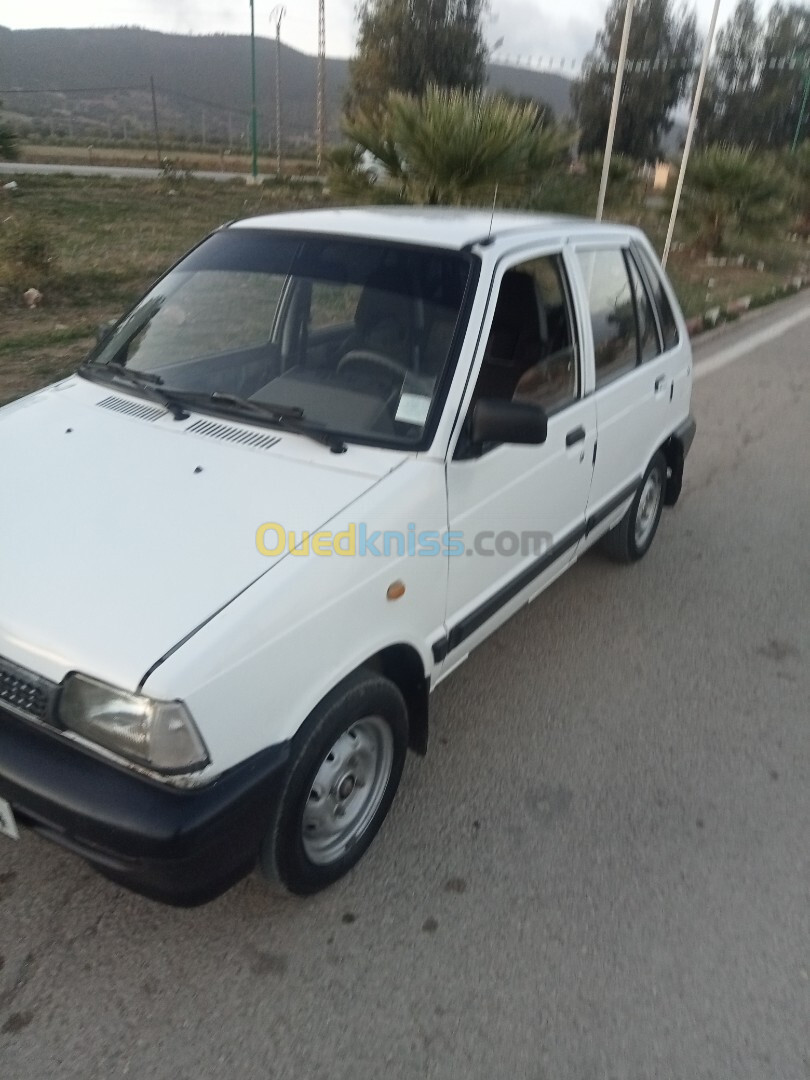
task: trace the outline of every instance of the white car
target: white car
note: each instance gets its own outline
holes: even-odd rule
[[[0,409],[0,833],[0,845],[33,830],[78,854],[114,880],[162,901],[189,905],[214,897],[255,867],[293,893],[314,893],[343,875],[367,850],[394,799],[407,749],[426,752],[430,693],[476,646],[599,540],[625,562],[645,555],[665,506],[676,502],[695,426],[690,414],[692,362],[688,335],[674,295],[645,237],[635,229],[558,217],[415,208],[373,208],[290,213],[237,222],[213,233],[167,273],[100,343],[76,375]]]

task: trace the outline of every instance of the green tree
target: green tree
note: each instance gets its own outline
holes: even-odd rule
[[[758,88],[758,99],[761,105],[761,144],[774,147],[790,145],[799,119],[805,77],[810,69],[810,8],[805,4],[786,5],[776,2],[769,12],[764,35],[761,75]]]
[[[764,21],[758,19],[754,0],[740,0],[729,21],[718,34],[717,46],[701,111],[700,138],[705,143],[722,140],[740,145],[777,148],[790,145],[798,125],[805,80],[810,68],[810,9],[803,5],[775,3]]]
[[[533,105],[521,105],[480,93],[431,87],[420,97],[391,93],[385,110],[372,116],[362,115],[346,124],[346,133],[351,140],[380,158],[399,183],[407,200],[431,203],[458,203],[490,199],[496,183],[506,194],[540,180],[546,170],[566,157],[571,142],[570,135],[551,124],[538,124],[538,109]]]
[[[762,59],[762,26],[758,17],[755,0],[740,0],[729,20],[718,33],[714,56],[701,109],[700,137],[702,142],[709,143],[722,139],[728,142],[745,144],[752,141],[757,107],[757,88]]]
[[[14,161],[18,159],[18,139],[16,133],[6,124],[0,122],[0,159],[9,160]],[[0,108],[2,108],[2,102],[0,102]]]
[[[781,218],[784,208],[782,199],[785,193],[783,178],[775,163],[752,149],[716,144],[695,153],[690,160],[686,178],[690,215],[698,229],[698,243],[709,252],[720,253],[723,249],[729,230],[758,233],[771,230]]]
[[[672,127],[671,112],[684,96],[696,59],[698,39],[695,12],[675,8],[674,0],[640,0],[634,11],[628,47],[628,68],[625,73],[615,138],[615,150],[635,158],[649,160],[658,156],[662,139]],[[603,29],[597,35],[594,47],[586,58],[581,78],[575,83],[572,94],[581,133],[580,148],[586,152],[604,149],[627,0],[612,0]]]
[[[430,85],[476,91],[483,87],[486,71],[486,53],[481,26],[481,17],[486,0],[360,0],[358,9],[359,27],[356,58],[351,62],[346,104],[348,113],[360,112],[371,113],[384,108],[390,90],[421,97]]]

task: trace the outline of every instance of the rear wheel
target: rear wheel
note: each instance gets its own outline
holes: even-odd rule
[[[405,702],[395,684],[373,672],[360,670],[345,681],[324,699],[309,717],[294,740],[293,755],[281,804],[263,845],[260,864],[264,875],[296,894],[315,893],[340,878],[360,860],[378,832],[392,802],[401,777],[408,744],[408,723]]]
[[[649,550],[658,527],[663,506],[667,474],[666,458],[659,450],[650,463],[627,512],[618,524],[606,534],[602,541],[602,547],[610,556],[620,562],[628,563],[639,560]]]

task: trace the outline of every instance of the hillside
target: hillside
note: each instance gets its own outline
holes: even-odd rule
[[[48,136],[150,138],[153,124],[150,77],[154,77],[161,132],[195,141],[227,141],[235,145],[247,136],[250,104],[250,42],[247,36],[214,35],[198,36],[169,35],[136,28],[70,30],[62,29],[10,31],[0,26],[0,92],[6,113],[22,131]],[[316,59],[282,44],[281,66],[284,140],[300,143],[312,141],[315,122]],[[532,96],[549,103],[558,116],[568,113],[570,81],[563,76],[492,65],[489,85]],[[267,38],[257,38],[257,73],[260,137],[263,144],[269,144],[274,126],[275,42]],[[348,72],[347,60],[326,59],[327,119],[330,139],[339,138],[341,105]]]

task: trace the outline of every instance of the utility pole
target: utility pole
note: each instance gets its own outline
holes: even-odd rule
[[[276,57],[275,72],[275,123],[277,171],[277,176],[281,178],[282,166],[282,121],[281,98],[281,53],[280,36],[281,22],[286,12],[284,5],[278,5],[271,11],[270,18],[271,24],[275,22]]]
[[[321,174],[324,148],[324,123],[325,71],[325,0],[319,0],[318,27],[317,93],[317,173]]]
[[[630,28],[632,19],[634,0],[627,0],[624,22],[619,54],[604,157],[596,214],[596,222],[601,221],[603,213],[615,132],[616,123],[625,67]]]
[[[251,127],[252,167],[251,165],[252,181],[255,185],[258,181],[257,111],[256,92],[256,67],[255,34],[254,0],[250,0],[251,32],[251,84],[252,88],[251,105]]]
[[[158,169],[162,169],[162,157],[160,143],[156,97],[154,78],[150,76],[151,95],[152,99],[153,117],[157,162]]]
[[[662,257],[662,266],[666,266],[671,245],[687,166],[706,74],[719,10],[720,0],[715,0],[709,31],[705,40],[701,66],[696,86],[691,114],[685,142],[669,225]]]

